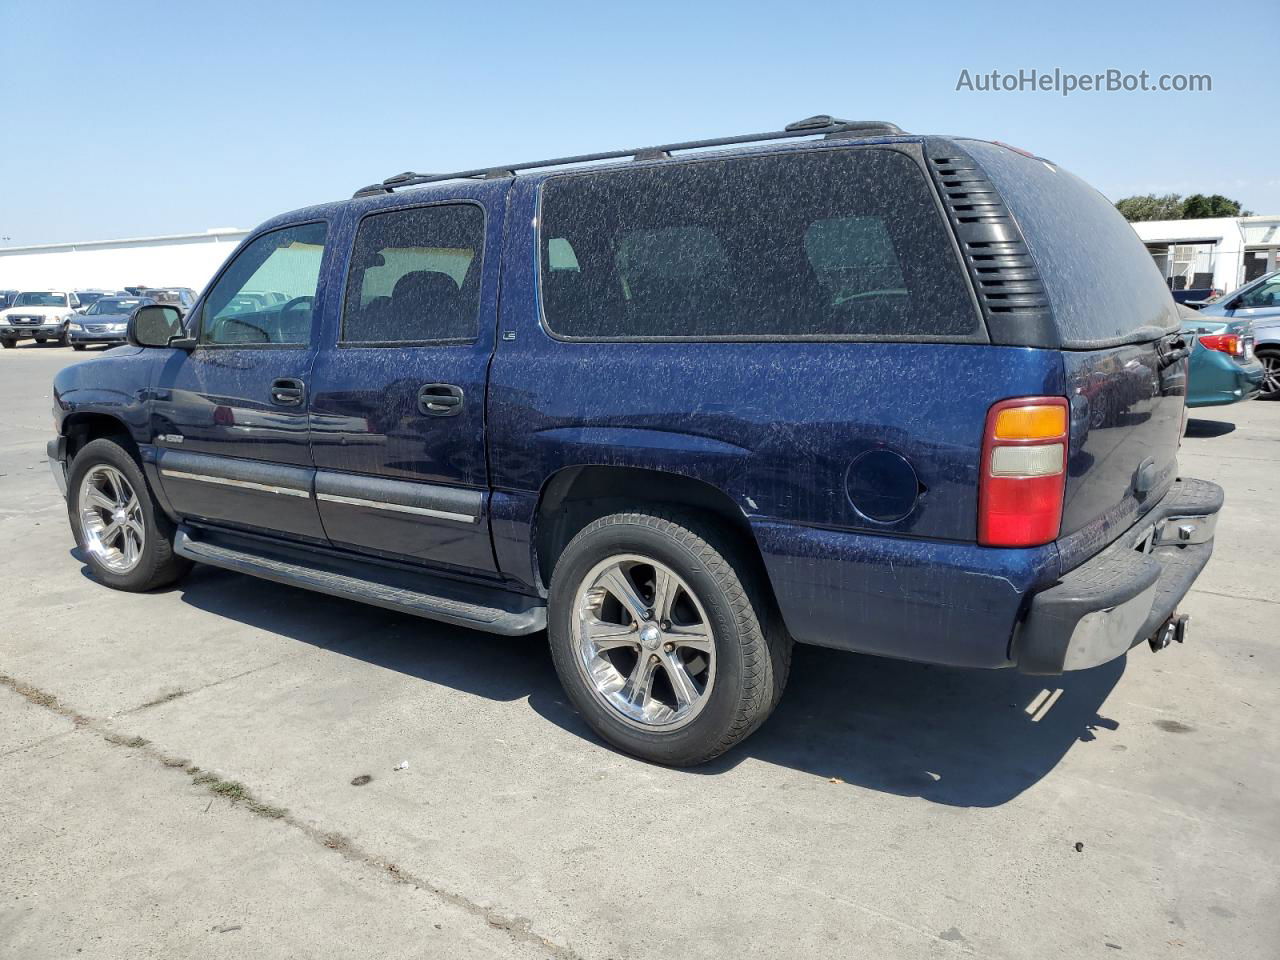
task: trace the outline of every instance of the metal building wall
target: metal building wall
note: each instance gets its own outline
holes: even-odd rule
[[[182,286],[200,291],[248,232],[227,229],[198,234],[20,247],[0,247],[0,289],[117,289],[127,285]]]

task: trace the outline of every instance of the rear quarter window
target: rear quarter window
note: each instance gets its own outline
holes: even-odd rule
[[[552,177],[542,186],[540,285],[545,322],[554,335],[586,339],[778,339],[977,340],[986,338],[947,228],[923,172],[910,156],[889,149],[853,148],[692,162]]]
[[[1054,164],[1023,155],[1000,145],[978,141],[963,141],[962,146],[981,165],[1016,220],[1043,283],[1063,347],[1082,349],[1149,340],[1178,329],[1178,317],[1168,289],[1153,259],[1131,226],[1102,194],[1077,177]]]

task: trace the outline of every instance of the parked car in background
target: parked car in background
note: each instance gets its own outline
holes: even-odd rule
[[[1251,321],[1256,353],[1264,369],[1264,378],[1260,398],[1271,400],[1280,399],[1280,271],[1274,271],[1257,278],[1213,302],[1200,305],[1198,312],[1201,317],[1208,319],[1247,319]]]
[[[1053,163],[993,142],[903,134],[895,125],[811,118],[776,133],[649,148],[609,166],[574,166],[618,154],[539,162],[528,175],[399,175],[340,201],[283,214],[259,226],[231,255],[188,316],[163,303],[136,310],[127,348],[62,368],[52,384],[55,431],[47,453],[84,560],[101,583],[140,592],[175,581],[196,561],[480,630],[548,637],[557,674],[584,721],[615,746],[652,761],[695,765],[721,753],[759,727],[783,695],[794,641],[944,665],[1057,674],[1110,662],[1144,641],[1159,650],[1186,633],[1176,608],[1210,557],[1222,489],[1177,473],[1188,361],[1178,315],[1158,269],[1137,235],[1106,197]],[[286,300],[263,303],[264,279]]]
[[[152,299],[157,304],[169,304],[179,307],[185,315],[194,304],[196,299],[196,292],[189,288],[177,287],[169,288],[144,288],[139,291],[138,295]]]
[[[23,291],[16,296],[11,307],[0,311],[0,345],[6,348],[14,348],[19,340],[33,338],[38,343],[44,343],[51,339],[59,341],[63,345],[67,344],[68,324],[75,315],[80,302],[75,294],[63,291]]]
[[[128,320],[138,307],[155,303],[153,299],[140,297],[111,297],[100,298],[69,324],[69,340],[74,350],[81,351],[91,344],[115,345],[125,343]]]
[[[82,313],[90,306],[99,299],[105,296],[111,295],[114,291],[102,290],[77,290],[75,292],[80,304],[78,311]]]
[[[1231,404],[1258,396],[1263,387],[1265,369],[1256,356],[1252,320],[1206,316],[1181,304],[1178,308],[1182,321],[1182,328],[1191,349],[1188,371],[1187,407],[1196,407]]]

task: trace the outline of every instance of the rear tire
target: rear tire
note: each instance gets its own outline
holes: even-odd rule
[[[36,345],[42,345],[47,342],[47,338],[43,337],[34,337]]]
[[[716,757],[752,733],[771,713],[783,689],[790,663],[791,641],[782,628],[755,566],[722,531],[697,517],[653,512],[616,513],[594,521],[576,535],[558,559],[551,581],[548,628],[553,660],[567,694],[592,729],[615,747],[648,761],[677,766],[697,765]]]
[[[1264,349],[1256,352],[1257,357],[1264,367],[1264,381],[1258,399],[1271,400],[1280,399],[1280,350]]]
[[[85,350],[85,345],[80,343],[74,343],[71,345],[73,350],[77,351],[81,351]]]
[[[68,475],[68,512],[74,536],[96,578],[106,585],[122,591],[143,592],[175,582],[191,568],[192,562],[175,554],[172,547],[176,528],[156,503],[138,463],[119,441],[102,437],[86,444],[75,456]]]

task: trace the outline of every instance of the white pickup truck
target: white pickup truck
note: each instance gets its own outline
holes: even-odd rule
[[[0,343],[5,348],[15,347],[19,339],[34,338],[38,344],[53,339],[65,346],[68,342],[68,325],[81,303],[74,292],[52,291],[24,291],[19,293],[8,308],[0,311]]]

